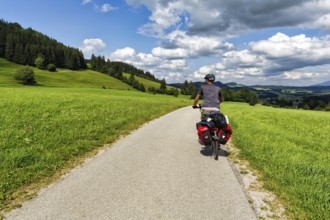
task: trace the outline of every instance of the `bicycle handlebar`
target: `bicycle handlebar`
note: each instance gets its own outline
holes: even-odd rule
[[[203,105],[199,104],[195,106],[192,106],[193,109],[197,109],[197,108],[201,109],[203,107],[201,106]]]

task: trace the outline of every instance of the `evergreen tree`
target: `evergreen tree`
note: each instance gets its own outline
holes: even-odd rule
[[[194,89],[191,95],[191,99],[194,99],[196,96],[198,92],[198,90],[195,86]]]
[[[166,83],[165,79],[162,79],[160,83],[160,92],[164,94],[166,93],[166,87],[167,89],[166,84]]]
[[[188,95],[192,95],[194,92],[195,88],[192,81],[190,81],[188,87]]]
[[[138,81],[134,80],[132,86],[134,88],[138,90],[139,90],[140,87],[140,83]]]
[[[19,64],[25,64],[25,60],[24,51],[23,45],[21,43],[17,43],[15,47],[13,61]]]
[[[145,87],[143,83],[140,83],[139,90],[143,92],[147,92],[146,91]]]
[[[5,55],[6,37],[7,35],[7,28],[4,24],[4,21],[2,20],[0,20],[0,57],[4,57]]]
[[[85,60],[83,56],[82,52],[77,49],[65,46],[57,41],[29,28],[24,30],[19,24],[15,23],[8,23],[0,19],[0,57],[3,57],[10,61],[15,62],[21,64],[30,65],[34,65],[35,60],[40,52],[44,57],[44,67],[46,67],[49,63],[53,63],[59,67],[74,69],[83,69],[87,67]]]
[[[188,86],[189,88],[188,82],[189,81],[185,80],[181,89],[181,94],[183,95],[187,95],[188,93],[188,89],[189,91]]]
[[[93,70],[96,70],[96,56],[93,54],[92,54],[90,63]]]
[[[6,40],[5,47],[5,51],[4,58],[5,58],[10,61],[13,61],[15,46],[15,42],[13,34],[8,34]]]
[[[135,79],[134,75],[132,74],[131,74],[128,80],[128,84],[131,85],[133,85],[136,80]]]

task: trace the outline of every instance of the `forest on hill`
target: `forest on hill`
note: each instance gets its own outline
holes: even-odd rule
[[[107,74],[115,77],[121,79],[123,71],[136,76],[160,83],[163,82],[149,72],[144,72],[143,70],[139,69],[132,65],[122,62],[106,60],[104,57],[92,55],[90,60],[84,58],[82,52],[78,49],[66,46],[59,42],[45,35],[30,28],[23,29],[20,24],[7,22],[1,19],[0,20],[0,57],[17,64],[41,67],[41,69],[46,69],[49,64],[52,64],[59,68],[66,68],[72,70],[87,69],[87,62],[90,62],[93,70]],[[42,63],[38,63],[41,59]]]
[[[82,53],[78,49],[66,46],[51,38],[30,28],[25,29],[21,27],[21,25],[17,23],[10,23],[0,19],[0,57],[1,57],[13,62],[24,65],[35,66],[36,59],[41,60],[40,67],[46,68],[48,64],[52,64],[60,68],[65,68],[73,70],[83,69],[87,68],[86,62]]]

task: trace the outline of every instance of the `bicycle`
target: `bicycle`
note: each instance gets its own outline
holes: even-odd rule
[[[201,142],[205,145],[210,145],[212,150],[212,155],[216,161],[217,160],[218,160],[219,153],[221,148],[219,144],[226,144],[230,137],[232,133],[231,127],[229,125],[228,117],[219,112],[214,112],[216,113],[211,113],[205,116],[206,119],[196,124],[196,126],[198,133],[199,138]],[[197,108],[201,109],[203,105],[196,105],[198,106],[193,106],[193,108],[197,109]]]

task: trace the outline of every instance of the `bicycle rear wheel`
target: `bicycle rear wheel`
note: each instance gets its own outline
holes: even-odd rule
[[[218,140],[214,140],[212,144],[213,148],[213,155],[215,160],[218,160],[219,152],[219,144]]]

